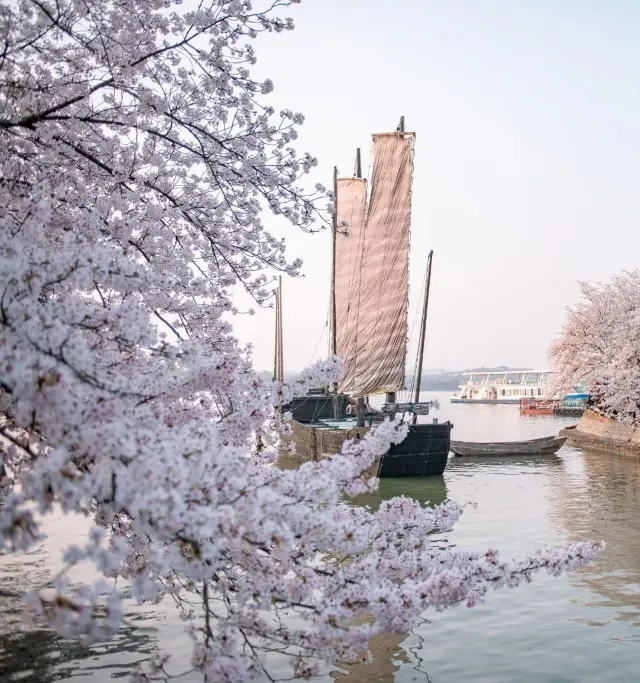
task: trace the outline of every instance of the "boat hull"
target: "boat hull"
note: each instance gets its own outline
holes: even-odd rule
[[[537,408],[539,409],[531,408],[520,409],[520,415],[537,416],[552,416],[556,414],[556,409],[552,408]]]
[[[554,415],[556,410],[559,405],[557,401],[542,400],[536,399],[521,399],[520,408],[520,415],[539,416],[550,416]]]
[[[522,442],[505,442],[481,443],[451,441],[451,450],[457,457],[508,456],[539,455],[553,455],[565,444],[566,437],[548,437]]]
[[[410,426],[408,435],[401,443],[393,445],[387,454],[381,459],[378,474],[379,478],[392,477],[415,477],[438,476],[443,474],[447,465],[451,443],[450,436],[452,425],[448,422],[440,424],[419,424]]]
[[[329,419],[333,417],[335,409],[334,405],[336,399],[333,395],[327,394],[310,394],[310,395],[293,398],[291,402],[283,407],[283,410],[291,412],[294,419],[304,423],[310,423],[318,420]],[[339,415],[344,415],[346,403],[346,398],[343,394],[337,397],[337,409]]]
[[[394,444],[391,448],[373,467],[370,474],[385,478],[441,476],[446,468],[450,450],[452,423],[447,422],[439,424],[426,424],[410,425],[407,437],[400,444]],[[302,460],[319,460],[330,457],[341,452],[345,440],[358,440],[364,437],[370,427],[349,427],[353,423],[349,420],[306,423],[294,419],[291,424],[292,432],[291,440],[295,443],[297,457]],[[337,423],[342,423],[342,428],[335,427]]]

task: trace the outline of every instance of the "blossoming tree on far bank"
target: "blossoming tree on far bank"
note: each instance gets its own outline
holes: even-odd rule
[[[304,190],[303,178],[316,162],[293,148],[302,116],[289,111],[276,113],[267,105],[271,82],[256,83],[249,70],[255,59],[252,42],[259,34],[293,28],[280,12],[293,0],[257,1],[255,7],[247,0],[0,0],[0,431],[7,470],[0,513],[0,548],[6,553],[28,550],[43,539],[39,519],[56,508],[93,516],[96,523],[85,544],[65,550],[65,567],[90,559],[109,582],[86,586],[69,586],[64,572],[23,597],[35,626],[92,639],[110,638],[121,625],[121,598],[173,601],[188,625],[193,642],[192,667],[208,681],[240,681],[269,676],[267,653],[288,657],[295,677],[311,677],[321,661],[350,661],[366,656],[368,640],[378,631],[405,632],[425,609],[477,603],[490,588],[527,581],[536,568],[558,573],[594,558],[597,548],[589,543],[542,552],[509,565],[493,551],[481,554],[435,548],[428,532],[450,528],[461,512],[452,502],[430,510],[405,497],[384,502],[376,513],[342,504],[343,497],[373,490],[378,482],[361,478],[374,459],[404,437],[406,427],[389,421],[332,459],[285,471],[273,467],[275,437],[282,428],[273,407],[282,391],[284,399],[338,379],[341,364],[334,358],[314,365],[297,382],[280,387],[259,377],[222,315],[234,310],[229,290],[241,283],[260,305],[268,300],[273,272],[298,273],[301,263],[287,260],[282,243],[264,230],[261,207],[288,219],[293,229],[309,229],[326,204],[326,189]],[[137,679],[165,677],[164,659],[160,658]]]
[[[604,415],[627,423],[638,424],[640,420],[640,271],[636,270],[614,277],[609,283],[601,284],[580,283],[582,299],[573,309],[568,310],[567,321],[561,334],[553,343],[550,350],[550,356],[557,373],[558,389],[569,390],[577,383],[583,383],[590,392],[590,408]]]

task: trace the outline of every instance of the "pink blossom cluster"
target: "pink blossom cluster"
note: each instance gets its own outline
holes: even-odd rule
[[[590,407],[597,412],[624,422],[634,424],[640,423],[640,271],[636,270],[614,277],[609,283],[601,284],[580,283],[582,299],[574,308],[569,310],[566,323],[560,336],[553,343],[550,350],[550,356],[557,373],[557,389],[569,390],[577,383],[583,383],[590,391]]]
[[[273,271],[297,274],[301,263],[285,259],[283,243],[265,231],[260,214],[265,207],[300,229],[311,230],[328,197],[324,186],[306,193],[301,182],[316,160],[292,148],[303,116],[287,110],[277,115],[265,101],[273,83],[253,81],[249,67],[256,61],[251,41],[263,32],[289,30],[293,23],[281,13],[292,1],[207,0],[183,5],[176,0],[0,0],[0,327],[0,429],[8,475],[3,481],[4,506],[0,510],[0,551],[27,551],[43,539],[40,519],[59,505],[65,511],[93,515],[96,525],[85,544],[67,548],[63,572],[24,597],[33,624],[92,639],[110,638],[122,624],[121,601],[127,595],[140,602],[173,599],[193,637],[193,667],[209,681],[242,681],[265,676],[265,652],[289,655],[295,676],[311,677],[321,662],[365,658],[369,640],[377,631],[406,631],[425,609],[480,601],[491,587],[517,584],[541,567],[555,573],[592,560],[598,547],[588,543],[540,553],[515,564],[503,563],[495,552],[479,554],[435,548],[430,533],[450,528],[462,511],[451,502],[432,510],[404,497],[384,502],[376,513],[344,504],[345,497],[376,489],[377,481],[363,476],[379,456],[404,437],[407,427],[389,420],[332,459],[284,471],[273,466],[278,439],[288,428],[273,406],[340,377],[341,363],[333,358],[315,364],[296,381],[281,385],[261,378],[253,369],[250,352],[238,344],[224,315],[236,311],[229,291],[240,283],[261,305],[270,300]],[[68,567],[90,560],[110,582],[78,587],[67,582]],[[165,677],[163,656],[135,676],[139,681]]]

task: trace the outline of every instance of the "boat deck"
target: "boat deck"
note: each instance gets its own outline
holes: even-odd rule
[[[357,428],[357,422],[355,417],[351,418],[337,419],[323,419],[308,423],[308,426],[316,429],[349,430]],[[368,420],[364,428],[369,427]]]

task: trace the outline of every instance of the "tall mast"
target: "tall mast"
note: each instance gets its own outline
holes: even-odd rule
[[[355,168],[355,172],[354,174],[356,178],[362,178],[361,156],[361,152],[360,148],[357,148],[356,153]]]
[[[366,401],[366,397],[358,397],[356,401],[356,427],[365,427]],[[361,149],[357,147],[356,151],[355,168],[355,178],[362,178]]]
[[[276,321],[275,328],[274,366],[273,380],[280,383],[278,391],[278,403],[277,408],[278,412],[282,413],[282,384],[284,380],[283,361],[283,340],[282,317],[282,279],[279,275],[278,287],[276,291],[275,316]],[[257,445],[262,442],[258,438]]]
[[[432,249],[428,256],[428,261],[426,277],[425,295],[421,323],[418,352],[417,375],[415,379],[415,386],[414,403],[418,403],[420,394],[423,363],[426,334],[426,327],[429,298],[431,276],[433,253]],[[414,413],[412,421],[416,424],[418,414]]]
[[[274,365],[273,380],[281,382],[284,380],[283,347],[283,328],[282,305],[282,277],[279,275],[279,283],[276,291],[275,316],[276,321],[275,330]]]
[[[276,382],[278,379],[279,348],[280,341],[279,338],[279,299],[280,293],[279,288],[276,290],[275,303],[275,324],[274,355],[273,378]]]
[[[284,380],[283,346],[283,326],[282,303],[282,276],[279,276],[278,295],[278,334],[279,338],[278,355],[278,380],[283,383]]]
[[[338,207],[337,200],[337,187],[338,169],[334,165],[333,178],[334,208],[334,212],[332,228],[331,290],[330,298],[331,318],[331,331],[330,352],[333,356],[337,355],[337,335],[336,292],[336,259],[337,237],[337,211]],[[334,395],[333,402],[333,413],[336,420],[339,416],[339,410],[337,394],[338,390],[338,384],[334,383],[332,389]]]
[[[337,336],[336,313],[336,291],[335,287],[336,279],[336,250],[337,228],[337,183],[338,169],[334,166],[333,181],[334,205],[334,212],[332,230],[331,289],[330,301],[331,311],[331,336],[330,351],[331,355],[336,355],[337,349]]]

